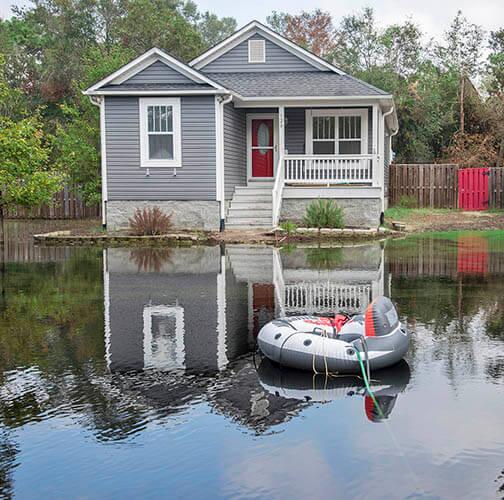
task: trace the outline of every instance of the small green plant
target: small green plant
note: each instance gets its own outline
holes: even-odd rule
[[[342,209],[335,204],[332,200],[324,200],[320,199],[313,202],[307,207],[305,216],[303,219],[303,223],[306,227],[322,229],[323,228],[344,228],[344,218]]]
[[[133,217],[129,219],[129,228],[130,234],[137,236],[145,236],[165,234],[172,226],[171,215],[166,215],[159,207],[156,206],[152,207],[146,207],[142,209],[138,208],[134,212]]]
[[[291,221],[285,221],[281,223],[280,224],[280,228],[287,233],[287,237],[289,238],[295,232],[297,228],[297,224]]]
[[[410,195],[402,195],[399,201],[398,206],[402,208],[417,208],[418,206],[418,202],[416,198],[414,196]]]

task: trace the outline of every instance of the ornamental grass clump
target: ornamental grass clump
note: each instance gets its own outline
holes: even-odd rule
[[[165,234],[172,227],[171,214],[169,215],[165,214],[159,207],[155,206],[154,207],[144,208],[143,209],[137,208],[134,213],[132,218],[129,219],[129,231],[131,235],[138,236],[149,236]]]
[[[322,200],[320,199],[313,202],[307,207],[305,216],[303,219],[303,223],[306,227],[313,228],[318,228],[319,230],[323,228],[344,228],[344,223],[343,212],[341,208],[336,205],[332,200]]]

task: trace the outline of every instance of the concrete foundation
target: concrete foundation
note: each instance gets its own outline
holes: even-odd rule
[[[333,199],[336,205],[343,209],[345,227],[368,228],[376,228],[380,225],[381,201],[379,198],[373,198],[341,199]],[[290,198],[282,200],[282,206],[280,220],[282,221],[289,220],[301,224],[307,208],[312,202],[317,201],[316,199],[298,199]]]
[[[156,201],[119,201],[115,200],[107,202],[107,229],[114,230],[128,227],[128,220],[133,214],[136,209],[140,208],[157,206],[167,214],[172,214],[172,221],[175,228],[186,229],[219,230],[220,221],[219,208],[219,203],[216,201],[188,201],[184,200]]]

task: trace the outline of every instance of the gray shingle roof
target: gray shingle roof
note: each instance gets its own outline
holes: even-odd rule
[[[212,90],[215,88],[207,84],[189,83],[181,83],[177,84],[167,83],[162,83],[128,84],[124,83],[119,85],[108,85],[100,88],[100,90],[107,91],[111,90],[124,92],[126,93],[131,91],[166,90],[172,91],[183,90]]]
[[[311,96],[373,96],[388,95],[388,93],[356,78],[348,75],[340,75],[333,72],[316,71],[312,72],[287,72],[209,73],[208,76],[228,89],[236,92],[244,97],[277,97],[284,96],[288,97]]]

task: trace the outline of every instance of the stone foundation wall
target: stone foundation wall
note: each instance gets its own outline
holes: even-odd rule
[[[172,214],[172,220],[174,227],[182,229],[192,229],[215,230],[219,230],[220,220],[219,203],[216,201],[189,201],[181,200],[159,201],[115,201],[107,201],[107,228],[113,230],[128,227],[128,220],[133,214],[136,209],[140,208],[157,206],[167,214]]]
[[[346,227],[367,228],[376,228],[380,225],[381,201],[379,198],[360,198],[358,199],[332,199],[336,204],[343,209],[344,221]],[[290,220],[300,224],[308,206],[317,199],[283,199],[280,219],[281,221]]]

